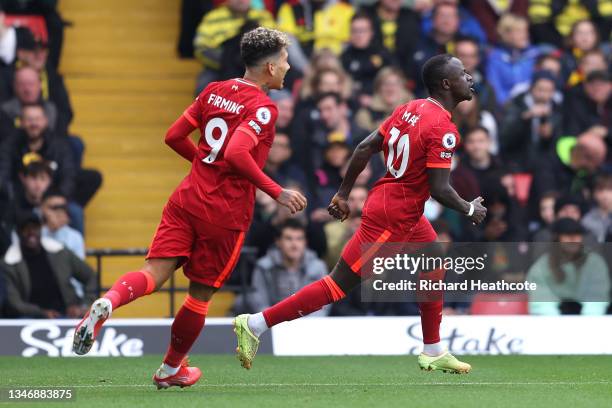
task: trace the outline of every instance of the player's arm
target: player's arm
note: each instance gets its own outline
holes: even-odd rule
[[[300,192],[284,189],[262,171],[257,164],[249,152],[260,142],[256,136],[248,129],[240,126],[234,133],[229,141],[224,154],[224,158],[234,171],[250,181],[258,188],[269,195],[281,204],[289,208],[292,214],[302,210],[306,207],[306,199]]]
[[[350,213],[347,201],[350,193],[358,176],[362,172],[373,155],[381,151],[382,145],[384,138],[378,129],[368,136],[358,145],[349,161],[347,172],[338,191],[328,207],[329,214],[342,221],[346,220]]]
[[[450,174],[450,168],[442,168],[428,167],[428,179],[430,187],[430,193],[433,198],[441,204],[447,207],[457,211],[469,217],[475,225],[480,224],[484,219],[486,215],[487,209],[481,204],[483,200],[481,196],[470,202],[468,202],[460,197],[449,182]]]
[[[181,156],[190,162],[192,162],[197,155],[197,147],[193,141],[188,137],[199,125],[193,114],[189,112],[197,108],[197,99],[173,124],[168,130],[165,137],[165,143]]]

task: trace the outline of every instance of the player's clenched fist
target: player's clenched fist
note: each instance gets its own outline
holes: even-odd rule
[[[467,216],[469,216],[474,225],[478,225],[485,219],[487,212],[487,208],[482,205],[482,202],[485,200],[479,196],[470,203],[474,206],[473,214]]]
[[[333,217],[342,221],[346,220],[350,214],[350,210],[348,204],[347,199],[337,194],[332,198],[330,205],[328,206],[328,210],[329,214],[333,216]]]
[[[280,194],[276,201],[282,205],[288,207],[292,214],[294,214],[305,209],[307,204],[307,200],[300,192],[292,190],[287,189],[283,189]]]

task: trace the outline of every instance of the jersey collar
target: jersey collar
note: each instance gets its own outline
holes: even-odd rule
[[[441,108],[449,117],[450,118],[452,117],[451,113],[442,106],[442,104],[433,98],[432,97],[428,97],[426,100]]]
[[[249,85],[257,88],[260,89],[259,85],[258,85],[253,82],[243,78],[235,78],[234,80],[243,84]]]

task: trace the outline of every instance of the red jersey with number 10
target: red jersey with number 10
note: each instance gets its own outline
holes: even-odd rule
[[[276,106],[266,93],[255,84],[241,78],[210,83],[183,114],[187,120],[200,129],[201,135],[198,145],[198,152],[192,164],[191,170],[169,199],[198,218],[223,228],[246,231],[251,223],[254,207],[256,187],[248,180],[234,172],[224,158],[225,149],[231,137],[236,137],[235,132],[238,128],[252,137],[257,145],[249,152],[259,167],[263,168],[274,138],[274,127],[278,112]]]
[[[414,100],[398,107],[379,129],[384,138],[382,148],[387,171],[385,175],[377,181],[370,193],[363,209],[363,220],[370,220],[379,225],[392,231],[408,231],[417,223],[423,213],[424,205],[430,195],[427,172],[427,168],[450,168],[452,156],[459,142],[459,135],[456,127],[451,121],[451,114],[438,102],[431,98]]]

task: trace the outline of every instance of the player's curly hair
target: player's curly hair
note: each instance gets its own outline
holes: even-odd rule
[[[241,56],[246,67],[253,67],[259,64],[265,58],[269,57],[278,53],[289,45],[289,40],[286,34],[280,31],[263,27],[259,27],[244,34],[241,40],[240,47]]]
[[[446,78],[448,75],[447,66],[448,68],[448,62],[454,57],[449,54],[439,54],[426,61],[422,70],[422,80],[427,90],[430,94],[436,91],[440,87],[442,79]]]

